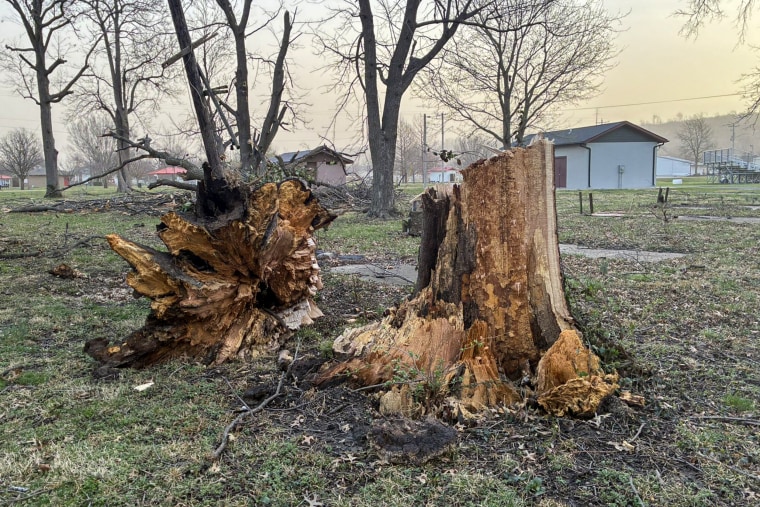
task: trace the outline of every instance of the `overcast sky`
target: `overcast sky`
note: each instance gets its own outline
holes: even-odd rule
[[[760,38],[756,32],[751,32],[745,45],[737,45],[738,29],[730,18],[705,28],[696,39],[686,39],[678,33],[684,20],[672,14],[686,3],[682,0],[606,0],[605,4],[610,12],[631,12],[624,20],[625,31],[619,34],[617,44],[620,51],[617,66],[606,75],[602,93],[596,98],[563,111],[557,125],[563,127],[575,127],[594,124],[598,121],[628,120],[637,123],[650,120],[657,114],[664,122],[680,113],[686,116],[701,113],[711,115],[743,110],[743,99],[738,96],[684,100],[702,97],[735,94],[741,90],[737,80],[760,63],[758,56],[749,47],[753,44],[760,46]],[[319,134],[324,134],[334,102],[328,97],[323,97],[320,90],[313,90],[308,100],[313,106],[306,114],[312,120],[308,127],[297,132],[278,135],[275,145],[281,152],[320,144]],[[0,136],[17,127],[39,129],[38,113],[32,102],[19,99],[10,88],[0,87]],[[65,104],[54,105],[55,129],[59,150],[66,155]],[[407,101],[402,117],[409,120],[425,112],[433,115],[437,112],[413,101]],[[336,128],[336,147],[341,148],[348,145],[353,134],[345,121]],[[177,115],[189,110],[179,104],[168,107],[167,112]],[[6,20],[0,24],[0,33],[7,34],[12,27]],[[0,14],[7,18],[8,8],[2,4]],[[322,71],[313,75],[314,81],[325,77]],[[760,15],[754,22],[760,27]],[[728,7],[732,0],[724,0]]]

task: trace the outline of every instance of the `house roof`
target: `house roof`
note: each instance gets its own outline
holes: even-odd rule
[[[429,173],[448,172],[459,172],[459,169],[452,167],[434,167],[427,170]]]
[[[5,174],[0,174],[0,179],[10,179],[8,180],[12,179],[11,176],[3,175]]]
[[[172,166],[168,166],[154,171],[149,172],[150,175],[169,175],[184,174],[186,173],[186,169],[179,167]]]
[[[692,164],[694,161],[666,155],[658,155],[658,158],[667,159],[680,162],[689,163],[687,164]]]
[[[334,157],[340,159],[344,165],[352,164],[353,160],[350,159],[343,154],[332,149],[324,145],[318,147],[311,150],[307,150],[283,153],[279,155],[285,164],[290,164],[305,160],[310,157],[323,153]],[[277,163],[277,157],[271,157],[269,162]]]
[[[597,141],[602,141],[604,137],[616,132],[620,132],[627,131],[635,133],[639,136],[658,143],[664,143],[669,141],[667,139],[632,123],[627,121],[621,121],[612,123],[547,132],[542,133],[543,137],[553,141],[556,146],[585,144]],[[527,145],[532,141],[536,134],[532,134],[524,138]]]

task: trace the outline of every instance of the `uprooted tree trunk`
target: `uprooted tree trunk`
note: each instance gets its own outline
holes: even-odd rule
[[[322,207],[300,180],[287,180],[279,184],[269,183],[251,192],[244,186],[228,187],[226,212],[213,219],[186,219],[172,212],[162,216],[158,234],[169,252],[162,252],[128,241],[116,235],[107,236],[110,247],[133,267],[126,280],[137,293],[151,298],[151,311],[143,328],[114,344],[100,338],[87,343],[86,351],[105,365],[119,367],[142,367],[179,357],[187,357],[209,364],[218,364],[234,357],[251,357],[276,347],[296,329],[322,314],[310,298],[322,286],[315,254],[314,230],[327,225],[334,217]],[[216,189],[215,197],[225,196],[223,189]]]
[[[169,251],[160,252],[113,235],[107,237],[110,247],[133,267],[126,281],[139,294],[151,298],[151,311],[143,328],[118,343],[110,344],[105,338],[87,342],[85,350],[106,366],[141,367],[179,357],[186,357],[209,364],[219,364],[233,357],[249,357],[278,346],[294,330],[321,314],[311,298],[321,286],[313,231],[329,224],[335,217],[324,208],[300,180],[291,179],[278,184],[269,183],[257,188],[243,182],[224,167],[217,145],[215,129],[202,94],[203,87],[180,0],[168,0],[206,154],[196,191],[195,219],[170,213],[162,217],[158,235]]]
[[[553,146],[545,140],[525,149],[519,148],[474,164],[463,171],[464,183],[443,194],[430,189],[423,196],[424,218],[415,298],[401,304],[382,321],[346,331],[334,342],[335,352],[350,357],[322,375],[322,381],[345,373],[363,385],[397,385],[381,398],[381,411],[409,413],[415,411],[415,395],[447,397],[462,412],[500,404],[518,402],[527,394],[537,394],[539,404],[552,413],[592,414],[599,402],[616,388],[614,376],[604,376],[597,359],[582,343],[566,304],[560,268],[553,180]]]

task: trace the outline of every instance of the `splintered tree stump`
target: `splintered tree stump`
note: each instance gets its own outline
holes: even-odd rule
[[[348,329],[334,342],[334,350],[346,359],[321,375],[322,381],[344,374],[363,386],[398,384],[381,399],[381,410],[410,415],[414,397],[424,390],[410,388],[421,384],[436,387],[436,393],[427,392],[426,396],[445,394],[458,410],[471,411],[521,401],[526,394],[538,396],[538,403],[553,414],[592,414],[602,398],[614,392],[616,376],[605,376],[597,359],[582,343],[565,301],[560,266],[554,194],[553,145],[542,140],[527,148],[517,148],[490,159],[477,162],[463,171],[463,185],[455,185],[446,195],[430,188],[422,197],[424,214],[415,297],[389,312],[385,319],[361,328]]]
[[[183,356],[207,364],[218,364],[235,357],[251,357],[275,348],[296,329],[322,315],[311,298],[321,286],[320,269],[316,261],[314,231],[329,224],[335,217],[321,206],[308,188],[299,180],[287,180],[279,184],[270,183],[253,190],[242,184],[232,185],[225,181],[210,180],[202,183],[197,206],[201,217],[191,220],[170,212],[162,217],[157,233],[168,250],[163,252],[129,241],[117,235],[107,235],[108,244],[133,267],[126,281],[138,294],[151,299],[151,311],[144,326],[123,340],[112,344],[103,339],[91,340],[85,350],[104,365],[116,367],[143,367]]]

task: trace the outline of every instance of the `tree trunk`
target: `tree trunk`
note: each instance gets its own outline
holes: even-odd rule
[[[427,386],[427,399],[444,394],[462,410],[475,410],[501,403],[511,403],[523,399],[523,391],[532,391],[546,410],[556,414],[592,414],[601,399],[616,388],[614,376],[605,376],[596,358],[583,346],[565,302],[560,269],[553,181],[553,146],[544,140],[526,149],[519,148],[485,161],[478,162],[463,171],[464,182],[445,196],[430,188],[423,199],[424,220],[416,296],[392,311],[383,321],[346,331],[333,344],[337,353],[353,356],[322,375],[323,381],[345,371],[363,386],[403,381],[401,390],[395,388],[383,398],[400,399],[401,412],[413,404],[415,391],[409,385]]]
[[[158,234],[169,252],[160,252],[113,235],[107,237],[110,246],[133,267],[126,281],[136,292],[151,299],[151,311],[143,328],[110,346],[106,339],[91,340],[84,349],[104,365],[119,367],[142,367],[180,357],[186,357],[208,364],[218,364],[235,357],[251,357],[278,347],[296,329],[321,314],[311,298],[322,285],[315,255],[314,231],[329,224],[335,217],[328,213],[300,180],[288,180],[280,184],[269,183],[251,192],[245,186],[212,189],[214,196],[206,196],[207,200],[219,197],[231,201],[224,217],[189,220],[172,212],[162,217]]]
[[[395,154],[395,140],[391,140],[384,130],[374,134],[370,133],[370,142],[373,177],[371,192],[371,203],[368,215],[375,217],[384,218],[390,217],[394,209],[394,199],[393,174]]]
[[[131,187],[128,181],[126,172],[127,168],[124,164],[130,157],[130,147],[126,142],[121,139],[117,141],[119,164],[123,167],[117,173],[117,193],[125,193],[131,191]],[[117,103],[116,108],[116,133],[124,139],[129,139],[130,133],[128,114],[125,107],[121,104]]]
[[[60,189],[58,187],[58,169],[57,162],[58,152],[55,146],[52,118],[52,108],[49,87],[49,80],[45,68],[44,53],[41,59],[38,55],[38,60],[37,69],[43,69],[43,72],[37,71],[38,91],[41,122],[41,131],[46,173],[46,190],[45,197],[52,198],[58,198],[62,196]]]

